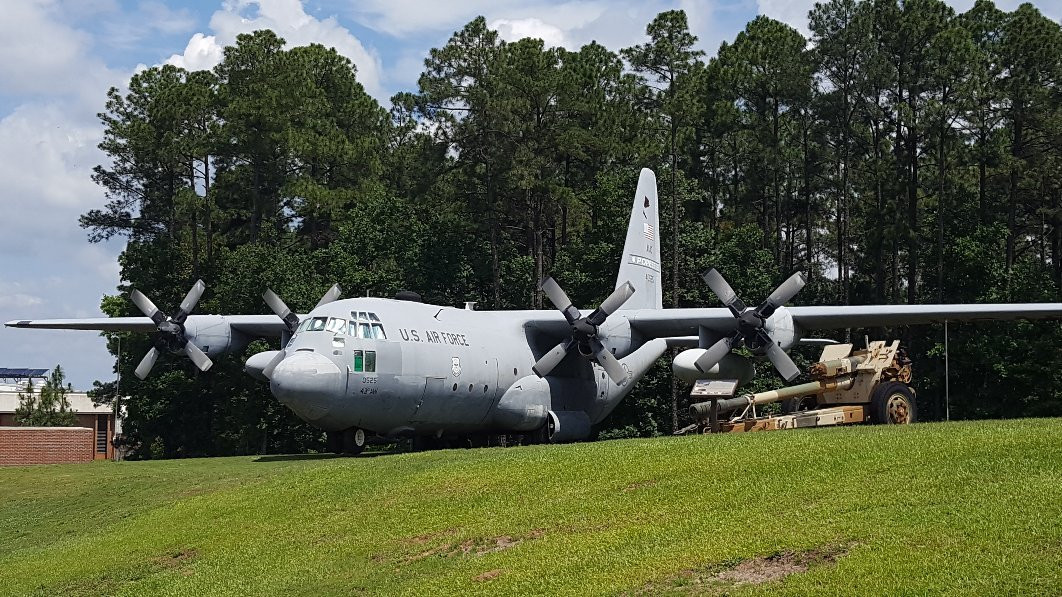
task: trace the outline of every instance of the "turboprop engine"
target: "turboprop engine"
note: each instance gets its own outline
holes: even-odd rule
[[[167,316],[146,296],[135,288],[131,294],[131,299],[141,312],[152,320],[157,330],[150,349],[135,369],[135,375],[144,380],[152,369],[160,353],[164,351],[188,356],[200,370],[206,371],[213,365],[208,355],[215,355],[246,346],[248,338],[232,329],[223,316],[199,316],[194,320],[187,319],[207,287],[202,280],[197,280],[173,315]]]
[[[705,373],[710,371],[736,348],[744,346],[750,349],[754,354],[766,356],[785,380],[790,381],[801,373],[786,351],[796,340],[797,336],[792,316],[783,306],[807,283],[801,272],[797,272],[780,285],[759,307],[753,308],[747,306],[737,295],[718,271],[713,268],[703,276],[709,287],[737,319],[735,332],[731,335],[720,338],[700,354],[693,363],[696,370]]]

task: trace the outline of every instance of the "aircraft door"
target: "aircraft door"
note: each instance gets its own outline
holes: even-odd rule
[[[449,366],[448,374],[438,373],[426,376],[425,390],[412,419],[418,428],[425,429],[469,430],[478,426],[498,399],[498,363],[496,358],[465,353],[458,356],[448,356],[445,364]]]
[[[491,389],[488,393],[489,406],[485,412],[482,420],[485,421],[490,418],[498,403],[504,391],[501,386],[499,362],[497,358],[491,358],[488,360],[489,366],[487,376],[490,380]]]

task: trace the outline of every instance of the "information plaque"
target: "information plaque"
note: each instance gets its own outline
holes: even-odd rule
[[[702,397],[717,398],[732,397],[734,394],[738,385],[738,380],[697,380],[690,394],[691,396]]]

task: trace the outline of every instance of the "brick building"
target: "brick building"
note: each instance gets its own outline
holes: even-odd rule
[[[116,421],[112,405],[97,405],[83,392],[71,392],[66,396],[76,420],[74,427],[33,428],[19,427],[15,420],[15,411],[19,404],[19,386],[26,387],[24,382],[18,384],[0,384],[0,464],[36,464],[62,462],[78,462],[88,460],[113,459],[115,455],[113,441],[114,436],[120,433],[120,421]],[[33,373],[32,377],[42,377],[45,370],[19,370]],[[0,379],[15,370],[0,370]],[[35,388],[39,390],[41,384],[35,382]]]
[[[20,427],[0,426],[0,466],[91,462],[95,457],[93,441],[94,434],[92,429],[85,427]]]

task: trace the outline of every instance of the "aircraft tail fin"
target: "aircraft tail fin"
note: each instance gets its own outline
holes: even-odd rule
[[[638,184],[634,199],[618,276],[616,284],[617,288],[626,282],[630,282],[636,290],[633,296],[623,305],[624,309],[662,309],[662,282],[658,198],[655,173],[647,168],[643,168],[640,173]]]

